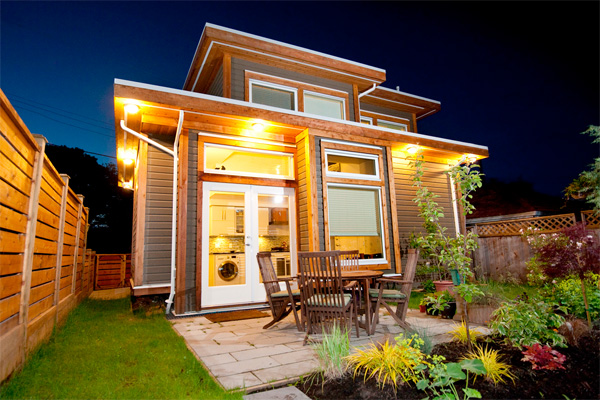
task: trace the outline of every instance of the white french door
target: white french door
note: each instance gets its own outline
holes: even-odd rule
[[[201,294],[202,307],[265,302],[266,295],[262,284],[256,256],[258,251],[274,251],[279,260],[289,260],[291,268],[285,269],[285,265],[276,272],[282,275],[294,275],[296,270],[295,261],[295,200],[293,188],[274,187],[204,182],[203,187],[202,212],[202,250],[201,271],[202,275]]]

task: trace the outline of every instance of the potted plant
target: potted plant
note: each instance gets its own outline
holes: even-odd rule
[[[439,314],[439,310],[436,309],[435,306],[437,303],[437,298],[439,295],[439,293],[435,293],[431,295],[424,297],[422,301],[425,305],[426,310],[426,314],[432,316],[436,316]]]
[[[427,301],[426,303],[425,298],[422,298],[419,304],[419,310],[421,313],[425,313],[426,311]]]
[[[432,308],[443,318],[448,319],[452,319],[456,311],[456,302],[453,296],[448,291],[444,291],[439,294],[436,299],[435,303],[433,303]]]

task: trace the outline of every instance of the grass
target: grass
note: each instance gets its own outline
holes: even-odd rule
[[[176,399],[191,398],[214,399],[241,399],[242,393],[227,393],[216,383],[186,346],[183,339],[175,333],[163,315],[148,316],[131,314],[129,299],[106,301],[86,299],[70,314],[64,326],[52,335],[49,343],[42,345],[29,359],[21,372],[0,387],[0,399],[44,398],[49,399]]]

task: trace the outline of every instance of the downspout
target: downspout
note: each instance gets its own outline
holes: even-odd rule
[[[177,205],[178,199],[177,195],[178,181],[178,147],[179,139],[181,134],[184,117],[184,111],[179,109],[179,119],[175,137],[173,150],[170,149],[146,137],[145,136],[126,127],[124,120],[121,120],[120,125],[123,130],[133,135],[139,139],[147,143],[172,156],[173,158],[173,168],[172,219],[171,252],[171,269],[170,294],[167,301],[166,314],[169,314],[172,306],[175,293],[176,261],[177,209]]]
[[[457,237],[460,232],[460,217],[458,214],[458,207],[456,195],[456,186],[455,181],[453,176],[449,174],[450,180],[451,192],[451,196],[454,214],[455,218],[454,219],[456,233]],[[464,162],[466,157],[463,155],[459,161],[452,167],[454,167]]]
[[[359,99],[365,95],[369,94],[370,93],[376,89],[377,86],[378,85],[374,83],[372,87],[368,89],[363,92],[358,94],[358,97]]]

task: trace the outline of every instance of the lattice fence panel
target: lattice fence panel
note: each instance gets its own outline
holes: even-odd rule
[[[582,219],[585,223],[587,228],[590,229],[596,229],[600,228],[600,214],[596,214],[594,211],[590,210],[588,211],[583,211],[581,212],[582,216]]]
[[[519,236],[529,227],[537,229],[542,233],[548,233],[557,232],[563,229],[574,225],[576,221],[574,214],[565,214],[560,215],[514,220],[510,220],[497,222],[477,224],[477,232],[480,237],[507,236]]]

